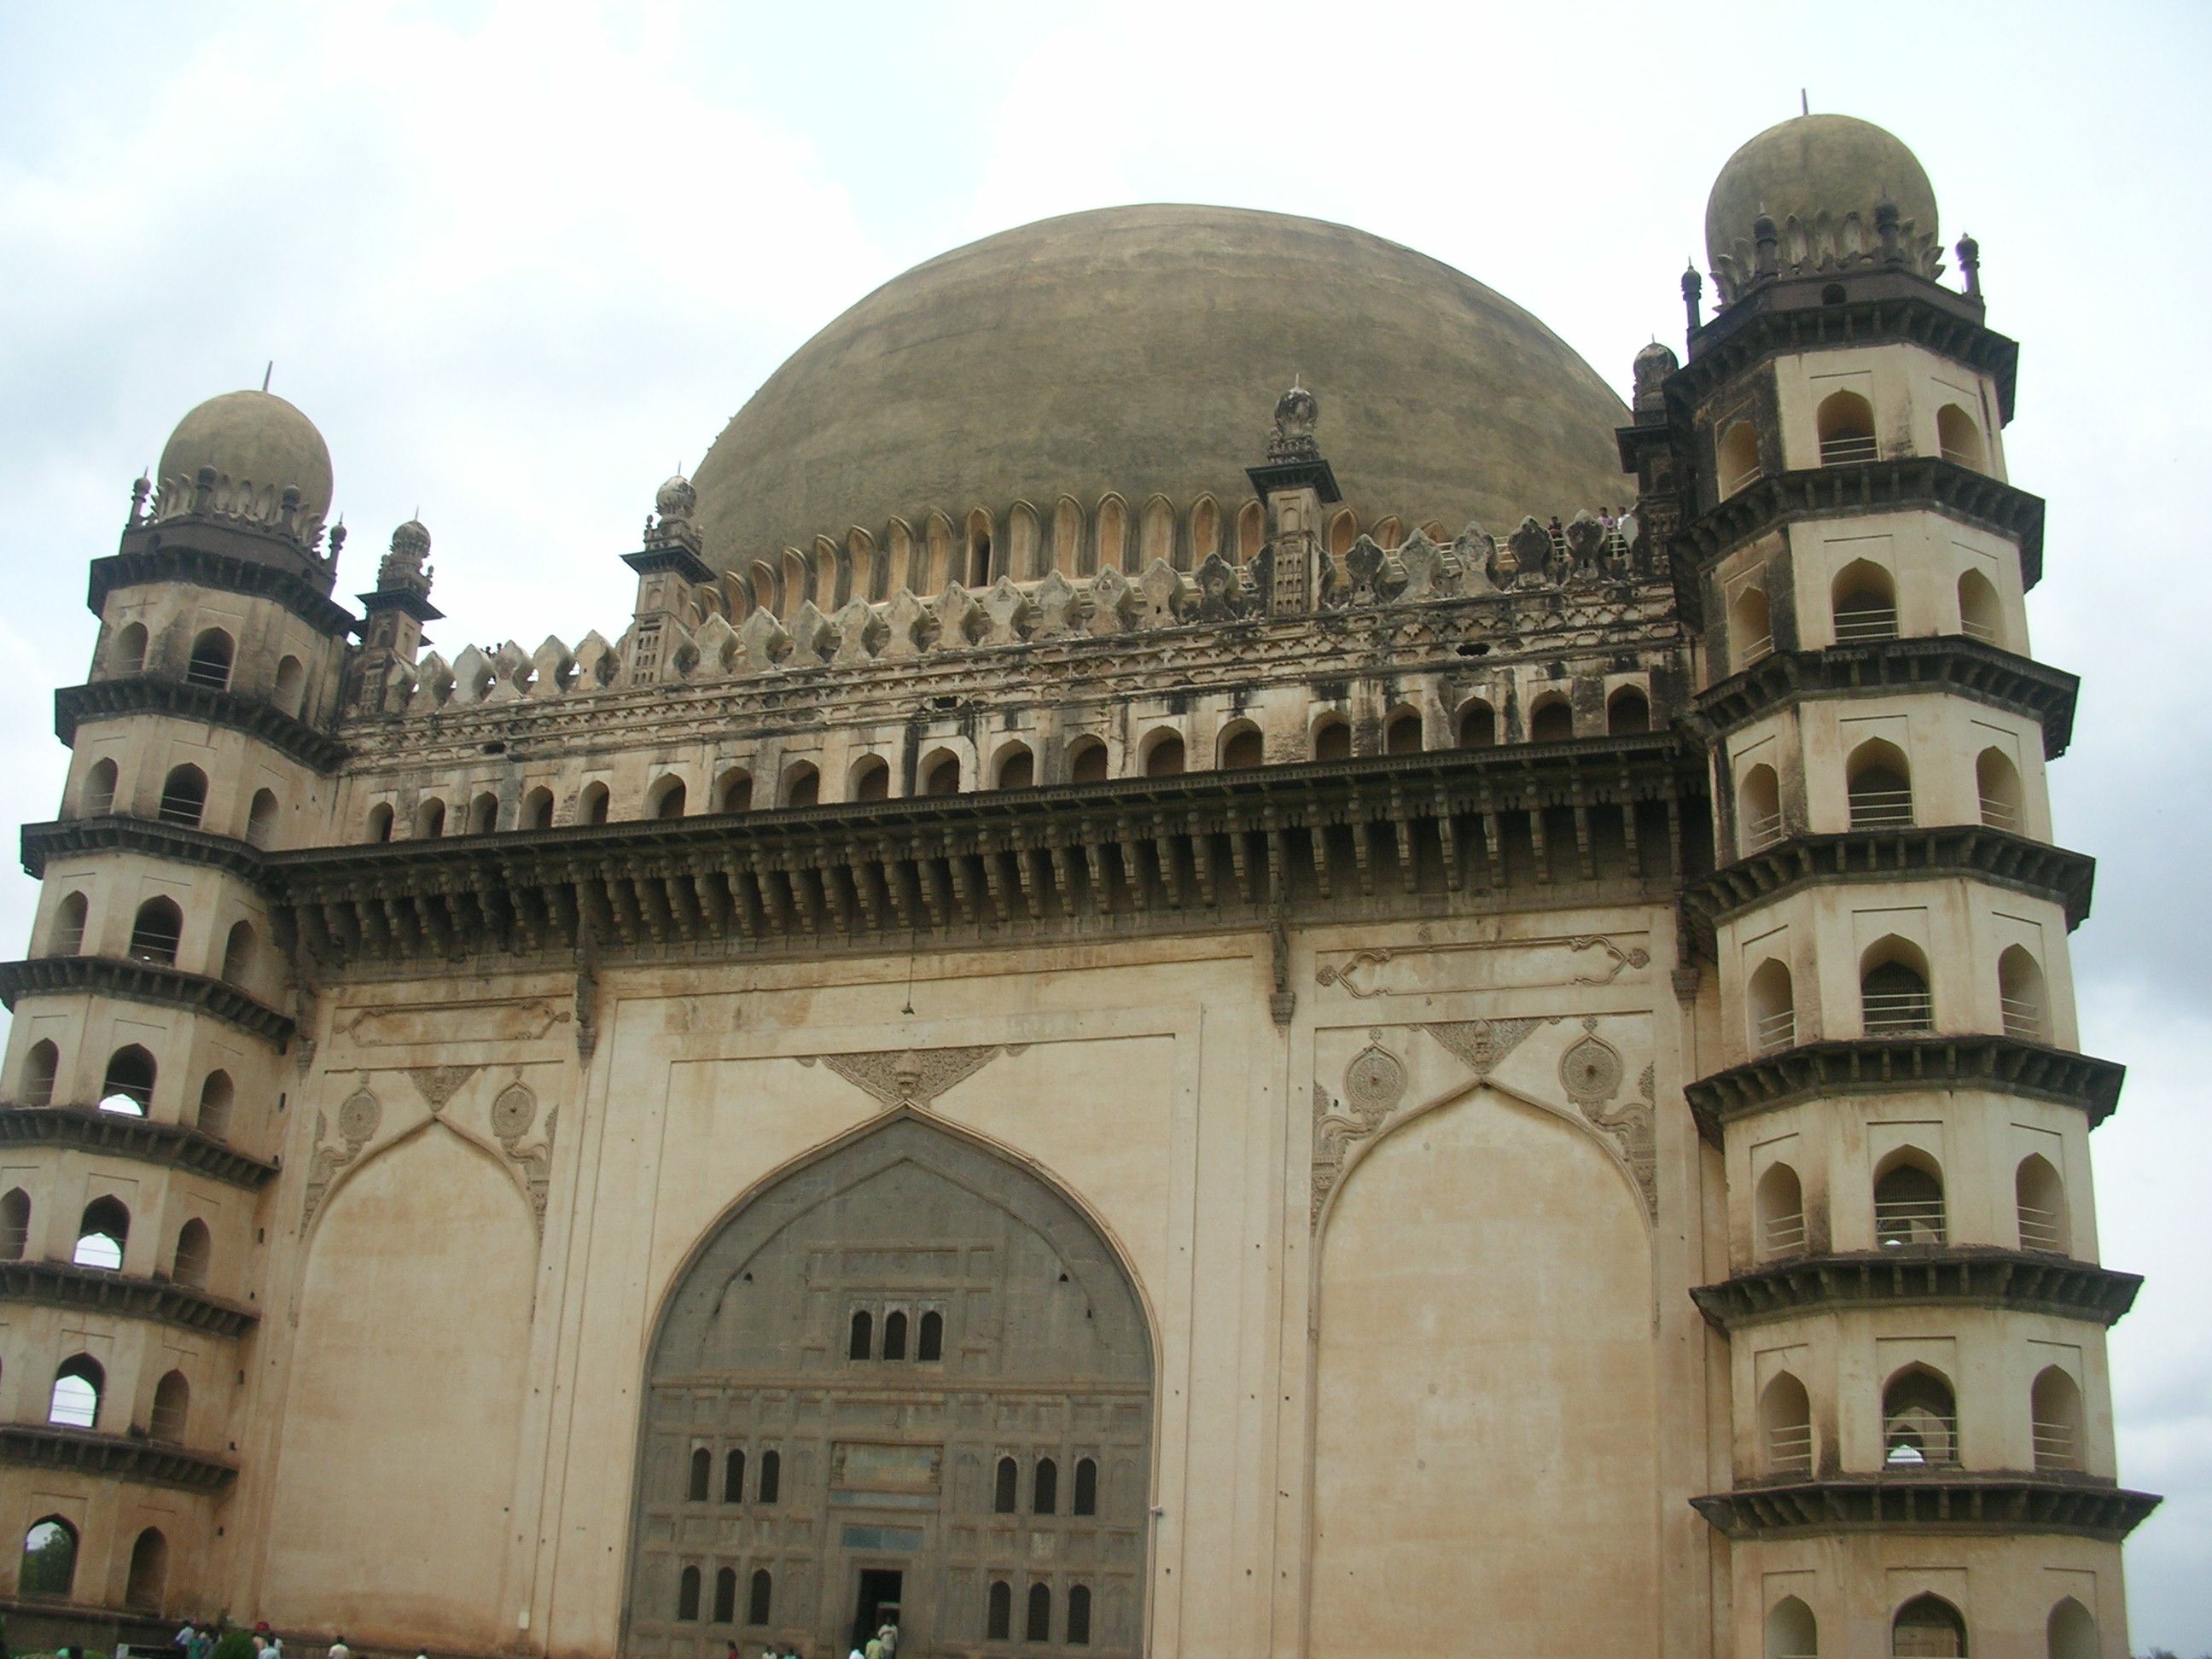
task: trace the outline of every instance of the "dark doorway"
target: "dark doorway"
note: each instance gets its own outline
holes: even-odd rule
[[[903,1572],[898,1570],[862,1569],[860,1572],[855,1622],[853,1632],[853,1647],[864,1649],[867,1642],[884,1624],[898,1622]]]

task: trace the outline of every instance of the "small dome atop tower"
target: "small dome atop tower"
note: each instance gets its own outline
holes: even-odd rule
[[[1756,268],[1759,219],[1767,217],[1778,233],[1779,269],[1802,274],[1869,263],[1881,255],[1875,210],[1886,201],[1895,205],[1905,268],[1930,277],[1940,272],[1936,201],[1929,178],[1911,149],[1886,130],[1851,116],[1822,113],[1802,115],[1769,128],[1744,144],[1726,161],[1712,187],[1706,209],[1705,235],[1709,264],[1724,303],[1733,300],[1748,285]]]
[[[318,528],[330,509],[334,488],[328,447],[313,422],[290,402],[264,391],[244,390],[220,395],[193,408],[177,426],[163,449],[156,476],[161,517],[189,509],[201,471],[210,468],[216,476],[212,507],[230,515],[275,523],[287,489],[299,490],[298,514],[303,527]]]

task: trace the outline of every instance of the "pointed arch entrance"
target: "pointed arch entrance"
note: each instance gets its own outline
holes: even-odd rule
[[[777,1178],[725,1215],[676,1278],[648,1350],[624,1621],[626,1654],[700,1659],[763,1642],[839,1653],[891,1613],[902,1626],[902,1650],[957,1657],[987,1652],[994,1606],[1017,1604],[1033,1622],[1040,1607],[1057,1643],[1073,1618],[1090,1653],[1110,1659],[1141,1651],[1154,1376],[1152,1335],[1136,1290],[1115,1250],[1071,1200],[1036,1173],[924,1117],[902,1112]],[[1063,1502],[1045,1467],[1086,1470],[1085,1503]],[[691,1472],[702,1453],[709,1468],[750,1473],[702,1486]],[[1000,1504],[1000,1468],[1013,1462],[1020,1502]],[[726,1573],[744,1595],[702,1595]]]

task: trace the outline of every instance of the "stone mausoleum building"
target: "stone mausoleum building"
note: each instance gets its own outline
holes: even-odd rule
[[[2123,1659],[2122,1540],[2156,1501],[2118,1482],[2105,1340],[2138,1282],[2100,1264],[2088,1147],[2122,1073],[2078,1051],[2068,940],[2090,905],[2091,860],[2051,842],[2045,766],[2068,747],[2076,681],[2032,655],[2023,600],[2043,568],[2043,504],[2006,477],[2016,345],[1989,325],[1971,239],[1948,277],[1931,185],[1900,143],[1860,121],[1814,114],[1753,137],[1713,185],[1685,350],[1638,353],[1630,405],[1529,313],[1434,259],[1349,228],[1256,212],[1170,205],[1086,213],[1006,232],[920,265],[835,319],[768,380],[628,549],[635,611],[575,640],[463,647],[441,633],[422,525],[342,579],[330,455],[305,415],[265,392],[222,395],[185,416],[89,579],[98,641],[55,716],[72,758],[64,799],[21,842],[42,897],[27,953],[0,969],[13,1020],[0,1085],[0,1504],[26,1547],[0,1569],[15,1630],[137,1638],[216,1610],[374,1650],[695,1659],[788,1645],[817,1659],[895,1616],[905,1656],[1410,1656]]]

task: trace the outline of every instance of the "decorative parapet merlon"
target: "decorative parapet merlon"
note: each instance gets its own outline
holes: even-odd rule
[[[1685,884],[1681,902],[1707,959],[1711,958],[1713,928],[1747,908],[1788,896],[1808,885],[1950,876],[1986,880],[2063,906],[2069,930],[2079,926],[2089,911],[2095,864],[2088,856],[1980,824],[1876,830],[1797,836],[1760,849]]]
[[[0,1264],[0,1299],[118,1316],[235,1340],[259,1320],[258,1310],[167,1279],[140,1278],[57,1261],[16,1261]]]
[[[1785,1260],[1689,1292],[1710,1323],[1725,1332],[1815,1311],[1910,1304],[1973,1305],[2089,1321],[2109,1327],[2128,1312],[2142,1284],[2142,1277],[2043,1253],[1992,1248],[1911,1248],[1871,1252],[1806,1256]]]
[[[55,693],[55,732],[62,743],[73,744],[79,725],[86,720],[153,714],[191,720],[237,731],[265,743],[302,764],[326,775],[336,771],[346,758],[346,748],[339,740],[283,712],[267,702],[225,690],[220,690],[158,674],[138,674],[64,688]]]
[[[23,869],[34,878],[42,878],[48,862],[52,859],[115,852],[130,852],[213,870],[250,882],[259,880],[263,867],[261,851],[250,843],[198,829],[122,815],[107,816],[26,823],[21,830],[20,845]]]
[[[2069,1534],[2118,1543],[2157,1507],[2160,1498],[2082,1476],[1999,1473],[1989,1474],[1915,1473],[1754,1484],[1688,1500],[1710,1523],[1733,1540],[1861,1531]]]
[[[1717,1146],[1728,1122],[1814,1099],[1838,1095],[1969,1089],[2041,1099],[2082,1110],[2094,1128],[2116,1109],[2125,1068],[2112,1062],[2005,1036],[1967,1035],[1859,1039],[1818,1042],[1787,1048],[1722,1071],[1686,1085],[1685,1097],[1704,1136]]]
[[[197,1174],[246,1192],[258,1191],[276,1177],[278,1165],[254,1158],[196,1128],[83,1106],[28,1107],[0,1101],[0,1145],[48,1146],[100,1153]]]
[[[1773,653],[1699,693],[1696,714],[1717,732],[1728,732],[1776,709],[1810,696],[1938,690],[1955,692],[2041,724],[2046,758],[2062,756],[2070,741],[2079,681],[2077,676],[1962,635],[1928,635]]]
[[[231,1460],[138,1435],[119,1436],[58,1425],[0,1424],[0,1461],[206,1494],[219,1493],[235,1481],[239,1466]]]
[[[281,1052],[288,1046],[295,1030],[295,1022],[223,980],[136,959],[79,956],[40,957],[0,963],[0,1003],[12,1012],[21,997],[82,993],[110,996],[209,1015],[272,1044]]]
[[[645,950],[808,949],[929,935],[963,938],[1142,925],[1266,926],[1278,907],[1415,905],[1448,896],[1613,880],[1646,897],[1668,896],[1697,836],[1685,835],[1685,803],[1703,805],[1704,768],[1670,732],[870,803],[270,854],[268,888],[303,949],[319,960],[448,958],[466,953]]]

